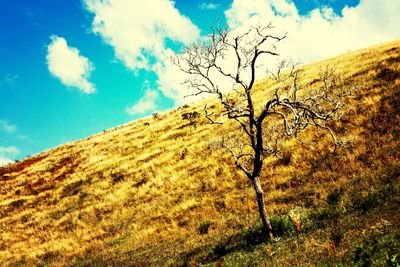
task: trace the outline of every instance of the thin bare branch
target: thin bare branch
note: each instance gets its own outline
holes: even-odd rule
[[[210,113],[208,112],[207,107],[207,103],[204,107],[205,116],[211,123],[212,124],[223,124],[223,122],[215,121],[214,118],[213,120],[211,116],[215,115],[214,114],[214,112]]]

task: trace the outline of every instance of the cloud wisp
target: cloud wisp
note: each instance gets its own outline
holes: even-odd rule
[[[203,2],[199,4],[199,8],[203,10],[214,10],[219,8],[220,6],[220,4],[212,3]]]
[[[7,146],[9,147],[0,146],[0,166],[2,166],[11,163],[13,160],[10,158],[20,153],[19,149],[14,146]]]
[[[136,103],[130,107],[126,108],[126,112],[131,115],[137,115],[144,114],[148,112],[153,111],[157,108],[157,101],[158,101],[160,97],[158,91],[151,89],[147,89],[145,92],[143,97]]]
[[[0,120],[0,130],[1,130],[7,133],[15,133],[17,129],[17,126],[12,124],[5,120]]]
[[[62,37],[56,36],[51,36],[51,42],[48,46],[47,63],[49,72],[56,77],[65,85],[69,87],[74,87],[86,94],[94,93],[96,90],[94,85],[88,81],[88,77],[93,70],[93,65],[86,57],[82,56],[77,48],[69,47],[66,40]]]

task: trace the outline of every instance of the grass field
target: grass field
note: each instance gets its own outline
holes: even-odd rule
[[[230,123],[220,126],[210,125],[202,115],[193,126],[181,114],[196,111],[203,114],[203,102],[183,107],[131,122],[75,142],[68,143],[9,165],[0,168],[0,264],[7,266],[188,266],[222,264],[226,266],[290,266],[295,265],[342,266],[400,266],[400,178],[400,126],[400,41],[394,41],[304,66],[303,84],[313,89],[321,67],[334,66],[347,85],[354,87],[351,95],[344,99],[346,106],[340,121],[332,126],[345,145],[335,153],[331,153],[331,140],[316,132],[309,132],[304,138],[310,145],[289,141],[290,155],[288,162],[273,158],[266,159],[262,176],[267,206],[277,238],[274,243],[265,243],[252,185],[235,167],[229,153],[218,145],[221,136],[229,134],[233,129]],[[260,103],[271,94],[272,82],[266,79],[258,81],[253,98]],[[288,215],[300,222],[299,237]]]

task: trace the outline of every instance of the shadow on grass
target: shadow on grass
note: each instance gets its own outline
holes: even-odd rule
[[[183,259],[183,266],[190,266],[190,262],[194,261],[198,264],[205,264],[214,262],[228,254],[240,251],[253,251],[256,245],[269,242],[267,233],[264,230],[260,219],[250,227],[244,231],[223,239],[220,242],[213,246],[206,246],[200,247],[186,253],[182,254],[180,258]],[[275,237],[285,237],[294,235],[295,231],[292,224],[287,216],[278,215],[271,218],[271,223],[274,230],[273,233]]]

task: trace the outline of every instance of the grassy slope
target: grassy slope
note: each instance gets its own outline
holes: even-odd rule
[[[399,174],[400,68],[400,42],[396,41],[305,66],[304,79],[305,84],[313,83],[320,68],[327,65],[335,65],[346,81],[352,81],[358,88],[354,94],[346,99],[348,110],[335,127],[342,139],[348,141],[346,148],[333,155],[328,152],[329,139],[310,133],[305,137],[318,136],[319,142],[307,147],[297,144],[288,165],[274,159],[268,159],[263,174],[268,207],[281,240],[266,246],[259,237],[260,229],[253,189],[242,174],[236,170],[228,154],[217,145],[221,135],[229,134],[230,124],[221,127],[209,125],[205,119],[199,119],[196,129],[180,118],[184,112],[201,111],[203,104],[199,104],[162,113],[157,118],[151,117],[135,121],[76,142],[69,143],[0,169],[0,262],[9,265],[27,264],[76,265],[178,265],[193,262],[205,264],[223,260],[226,265],[260,265],[266,262],[282,265],[317,263],[353,263],[361,258],[375,261],[396,260],[392,250],[398,248],[399,226]],[[302,229],[298,241],[287,217],[289,213],[301,219]],[[260,81],[256,88],[255,99],[261,100],[270,93],[267,81]]]

